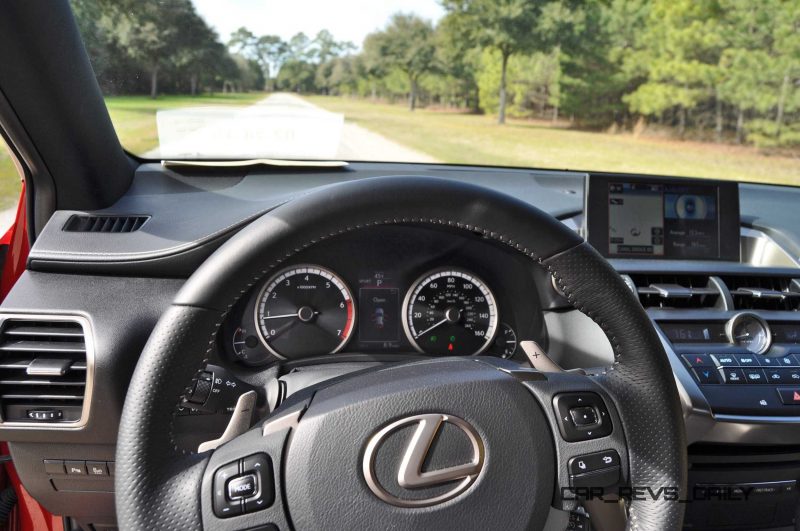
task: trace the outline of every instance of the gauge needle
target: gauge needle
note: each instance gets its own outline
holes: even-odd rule
[[[414,337],[414,339],[417,339],[430,331],[447,322],[448,322],[448,318],[445,318],[431,326],[427,329],[421,332]]]
[[[742,339],[750,337],[750,333],[746,333],[741,335],[735,336],[735,339]]]
[[[291,314],[286,314],[270,316],[262,316],[262,320],[276,319],[281,318],[293,317],[297,317],[298,315],[297,313],[293,313]]]
[[[296,311],[295,313],[270,316],[262,316],[262,320],[276,319],[280,318],[299,317],[299,315]],[[320,313],[319,311],[315,311],[314,310],[313,315],[319,315]]]

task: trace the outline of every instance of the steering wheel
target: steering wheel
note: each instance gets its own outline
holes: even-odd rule
[[[627,485],[632,495],[627,502],[629,529],[676,530],[681,528],[687,469],[683,421],[673,375],[658,336],[638,301],[611,266],[573,231],[533,206],[495,191],[447,179],[395,175],[334,184],[286,202],[250,224],[215,251],[188,280],[155,327],[134,371],[123,410],[117,444],[116,506],[120,529],[348,529],[425,528],[540,529],[553,509],[574,510],[577,497],[592,495],[596,483]],[[236,301],[278,265],[317,242],[368,226],[406,224],[467,231],[520,252],[551,273],[567,300],[601,326],[615,350],[614,364],[591,375],[578,371],[543,373],[498,359],[450,357],[394,364],[341,378],[292,397],[264,421],[213,451],[196,453],[180,450],[173,437],[174,408],[206,361],[223,318]]]

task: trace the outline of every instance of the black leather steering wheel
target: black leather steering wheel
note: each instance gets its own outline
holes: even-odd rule
[[[628,504],[629,529],[680,530],[685,506],[670,496],[647,496],[645,488],[684,495],[687,471],[684,427],[673,374],[654,328],[633,294],[607,262],[571,230],[531,205],[494,191],[446,179],[398,176],[365,179],[332,185],[294,199],[263,215],[224,244],[192,275],[157,324],[139,360],[128,391],[122,415],[117,448],[116,503],[120,529],[249,529],[273,523],[278,529],[452,528],[541,529],[553,505],[566,510],[576,503],[567,495],[573,458],[611,449],[619,453],[620,481],[638,490]],[[550,272],[569,301],[603,328],[615,351],[615,363],[596,374],[542,373],[486,358],[446,358],[398,364],[356,374],[302,394],[249,431],[212,452],[198,454],[180,450],[173,440],[173,414],[189,383],[204,364],[226,312],[251,287],[292,256],[322,240],[372,225],[408,224],[467,231],[515,249]],[[227,487],[218,472],[228,465],[232,475],[252,471],[254,455],[260,455],[268,473],[258,476],[259,489],[274,489],[274,498],[239,515],[220,518],[211,501]],[[588,404],[602,417],[600,434],[563,432],[566,408]],[[441,469],[448,472],[447,478],[429,474]]]

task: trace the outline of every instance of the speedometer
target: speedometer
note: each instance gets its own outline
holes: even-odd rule
[[[479,354],[486,350],[492,342],[498,326],[498,311],[494,296],[485,283],[476,276],[464,270],[448,268],[430,271],[413,283],[405,299],[403,309],[403,324],[411,344],[421,352],[436,355],[472,355]]]
[[[347,343],[353,331],[355,316],[351,292],[342,279],[327,269],[313,265],[298,265],[281,270],[269,279],[260,294],[256,305],[255,316],[260,337],[267,349],[280,358],[297,358],[338,352]]]

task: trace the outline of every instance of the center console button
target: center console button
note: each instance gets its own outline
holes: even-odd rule
[[[746,381],[750,384],[763,384],[768,383],[766,376],[761,369],[744,369],[743,372],[744,372]]]
[[[716,368],[710,367],[702,367],[693,369],[694,373],[698,380],[702,384],[718,384],[722,383],[720,379],[719,372]]]
[[[777,391],[779,395],[781,402],[785,405],[800,405],[800,387],[793,388],[778,388]]]
[[[765,357],[758,358],[759,362],[762,367],[777,367],[781,365],[778,360],[778,358],[763,356]]]
[[[712,356],[716,361],[716,366],[728,367],[732,366],[734,367],[739,365],[736,359],[733,355],[723,355],[717,354]]]
[[[759,362],[755,355],[751,354],[736,354],[734,356],[739,366],[746,367],[754,367],[759,366]]]
[[[694,353],[692,354],[683,354],[682,356],[687,363],[688,363],[690,367],[711,367],[715,366],[714,362],[711,357],[711,356],[707,354]]]
[[[735,368],[724,368],[723,372],[725,383],[730,384],[741,384],[746,383],[745,375],[741,369]]]
[[[785,383],[783,379],[783,369],[778,369],[768,368],[763,370],[764,372],[768,383],[772,383],[776,384],[781,383]]]

